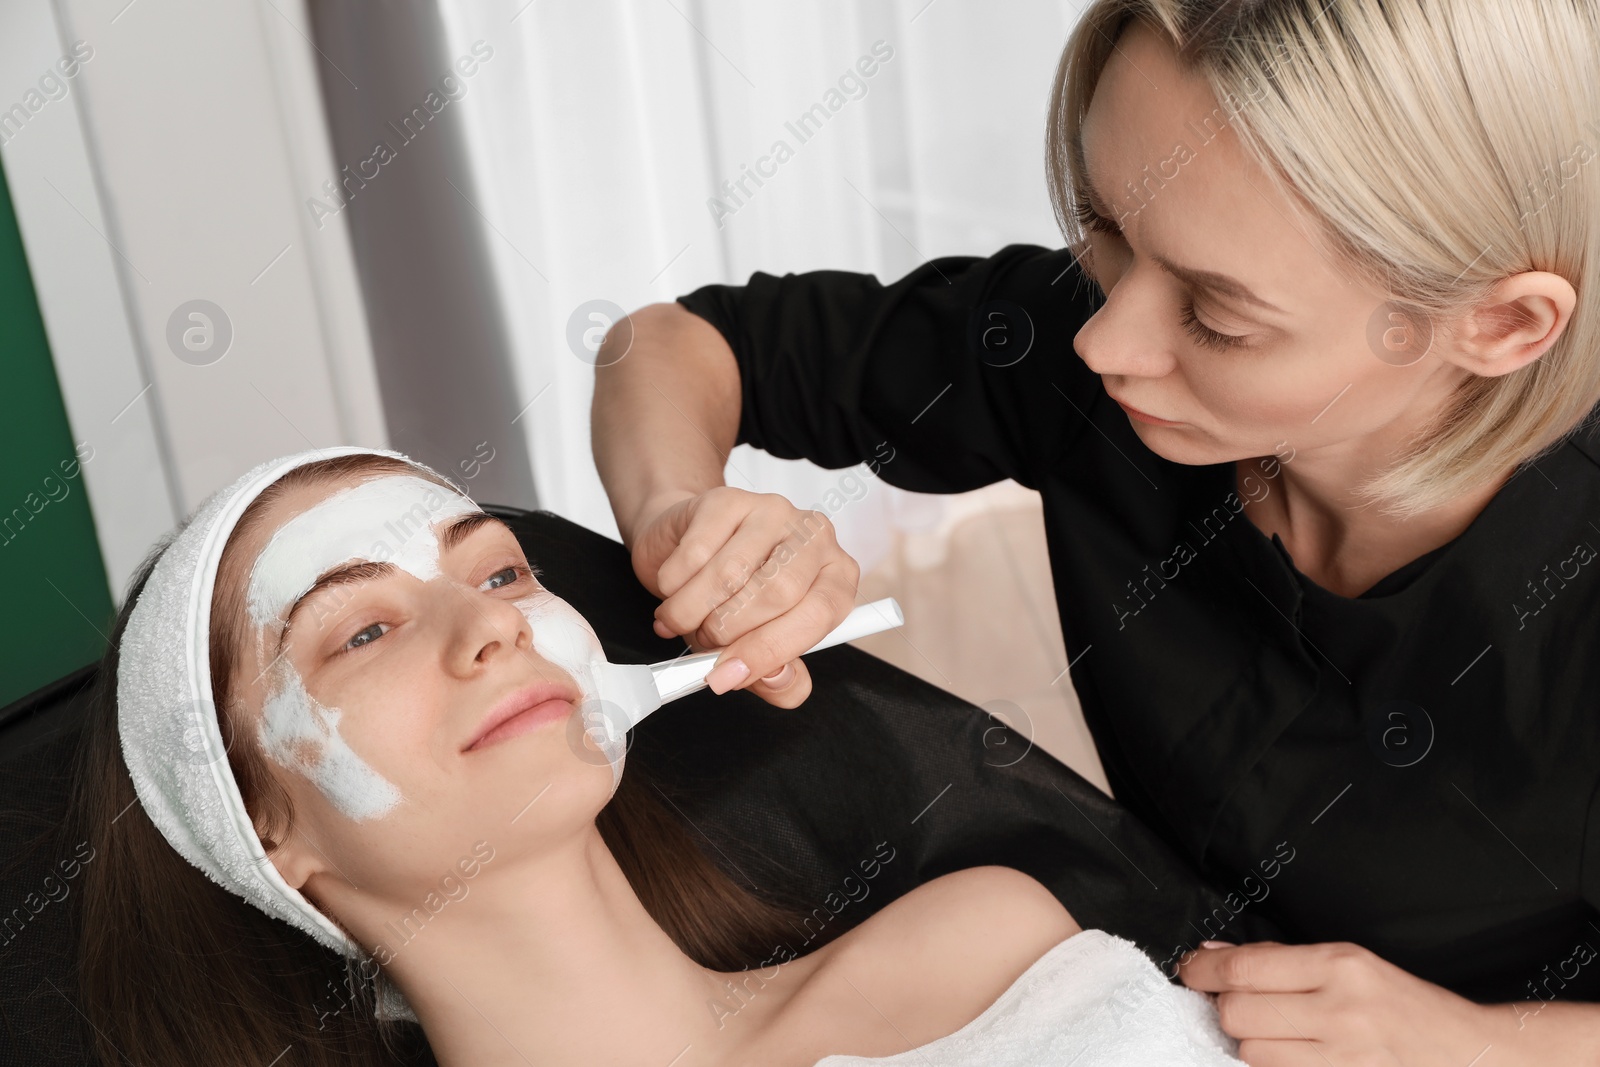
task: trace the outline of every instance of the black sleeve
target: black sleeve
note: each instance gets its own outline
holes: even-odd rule
[[[1100,380],[1073,351],[1073,336],[1100,304],[1099,293],[1070,252],[1017,243],[989,257],[953,256],[933,259],[886,286],[871,274],[826,270],[776,276],[756,271],[743,286],[710,284],[678,298],[678,302],[719,329],[738,359],[742,385],[742,411],[738,440],[782,458],[804,458],[830,469],[866,462],[888,483],[913,491],[951,493],[974,489],[1008,477],[1036,489],[1040,476],[1085,430],[1089,407],[1102,392]]]
[[[1580,896],[1593,908],[1600,912],[1600,784],[1596,784],[1591,794],[1586,816],[1585,830],[1580,861]]]

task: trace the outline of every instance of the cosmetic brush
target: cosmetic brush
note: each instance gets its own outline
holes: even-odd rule
[[[610,725],[618,732],[630,729],[664,704],[706,687],[706,678],[722,650],[694,653],[651,664],[604,664],[603,683],[604,695],[628,718]],[[805,652],[813,652],[903,625],[904,619],[900,606],[892,596],[857,606],[834,630]]]

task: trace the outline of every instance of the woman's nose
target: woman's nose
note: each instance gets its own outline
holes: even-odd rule
[[[470,587],[445,580],[438,591],[442,617],[445,622],[446,660],[453,673],[466,676],[481,670],[500,656],[529,657],[533,650],[533,636],[530,623],[514,603],[502,597],[487,596]]]
[[[509,615],[501,622],[479,638],[477,651],[473,657],[477,663],[488,663],[504,649],[509,649],[512,653],[526,657],[532,652],[533,644],[531,629],[522,614],[518,611],[513,617]]]
[[[1160,308],[1160,294],[1152,291],[1136,292],[1137,282],[1125,277],[1116,286],[1105,302],[1074,336],[1073,349],[1090,369],[1104,378],[1131,377],[1160,378],[1171,372],[1176,366],[1168,337],[1159,325],[1165,313]]]

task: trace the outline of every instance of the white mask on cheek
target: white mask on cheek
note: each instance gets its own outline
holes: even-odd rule
[[[608,673],[600,668],[608,662],[598,638],[583,616],[562,599],[547,590],[540,590],[513,602],[530,623],[534,649],[540,656],[570,673],[581,690],[582,700],[579,711],[586,734],[596,745],[613,771],[613,795],[620,782],[626,752],[626,732],[613,726],[617,716],[614,695],[609,693],[604,680]],[[573,746],[581,743],[581,734]]]
[[[258,625],[258,651],[264,660],[266,627],[281,623],[291,607],[327,571],[349,561],[389,562],[425,582],[439,576],[439,543],[432,525],[445,519],[482,510],[469,499],[430,480],[412,475],[387,475],[342,489],[285,523],[262,550],[251,572],[247,597],[252,621]],[[319,704],[307,691],[298,672],[285,655],[273,667],[274,692],[264,705],[261,738],[265,751],[277,762],[308,777],[341,812],[358,821],[382,816],[402,800],[400,791],[358,756],[336,729],[342,711]]]
[[[275,693],[265,702],[260,736],[265,753],[282,766],[307,776],[336,808],[356,822],[379,817],[393,809],[403,797],[399,789],[358,756],[336,729],[343,711],[325,706],[309,694],[293,664],[285,657],[274,668]]]

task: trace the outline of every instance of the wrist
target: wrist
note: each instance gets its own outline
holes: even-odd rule
[[[1479,1005],[1483,1042],[1492,1045],[1493,1051],[1483,1058],[1485,1067],[1518,1067],[1558,1063],[1578,1065],[1600,1065],[1600,1005],[1529,998],[1523,1001]]]
[[[619,521],[619,530],[624,544],[631,552],[639,533],[664,511],[684,500],[691,499],[705,491],[679,486],[652,491],[646,495],[639,505],[635,507],[625,523]]]

